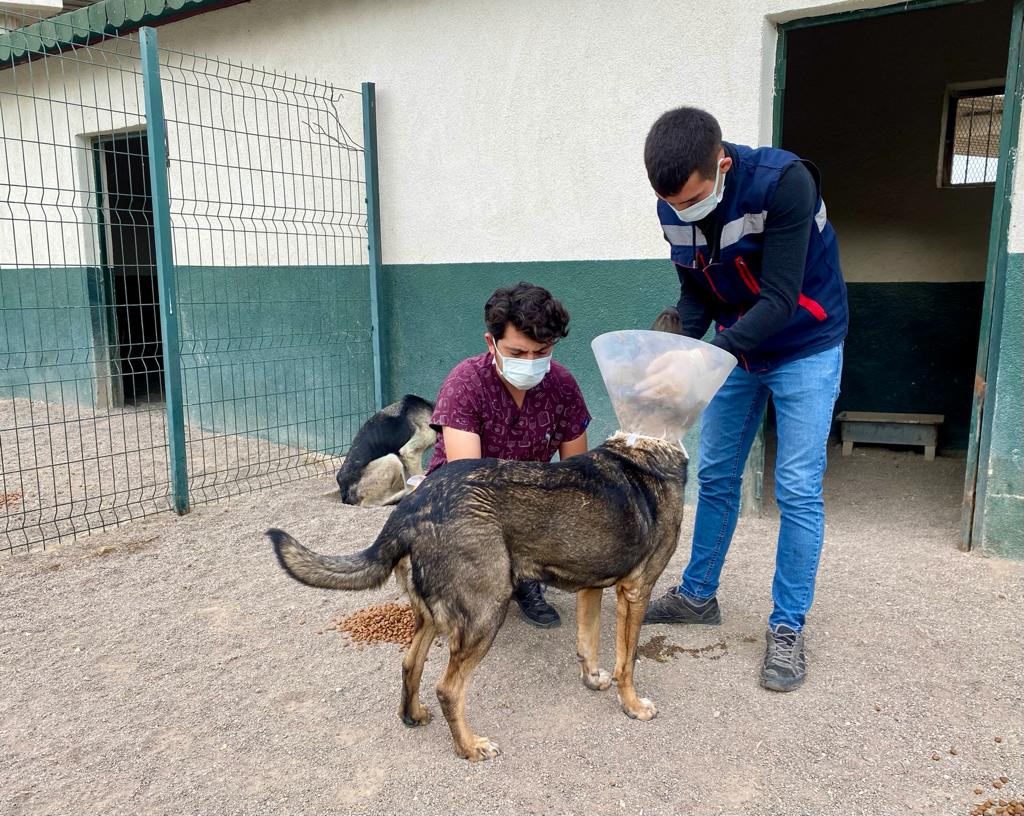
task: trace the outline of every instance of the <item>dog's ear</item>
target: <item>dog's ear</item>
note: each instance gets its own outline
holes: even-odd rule
[[[671,306],[664,309],[656,318],[652,326],[652,330],[682,335],[682,326],[680,317],[676,307]]]

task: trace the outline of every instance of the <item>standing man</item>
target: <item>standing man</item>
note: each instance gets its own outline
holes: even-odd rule
[[[803,628],[812,600],[824,532],[823,474],[826,466],[826,445],[840,383],[843,344],[848,328],[847,298],[834,230],[827,219],[816,168],[789,152],[774,148],[754,148],[722,141],[719,123],[705,111],[684,107],[664,113],[650,130],[645,147],[646,172],[658,198],[658,214],[681,285],[678,313],[683,335],[701,339],[713,321],[717,328],[712,343],[733,354],[740,362],[704,412],[700,439],[699,496],[690,558],[679,585],[649,606],[643,623],[719,623],[718,581],[738,517],[742,471],[770,395],[777,416],[776,496],[781,514],[766,652],[761,673],[761,685],[776,692],[797,689],[806,677]]]
[[[588,450],[586,430],[591,418],[578,385],[567,369],[551,359],[554,345],[568,334],[569,314],[547,289],[526,282],[496,290],[484,307],[486,352],[459,362],[447,376],[439,392],[431,423],[439,435],[427,475],[452,460],[487,457],[524,461],[550,461],[557,452],[562,460]],[[545,601],[539,581],[526,580],[516,586],[514,595],[525,618],[542,629],[560,624],[558,612]]]

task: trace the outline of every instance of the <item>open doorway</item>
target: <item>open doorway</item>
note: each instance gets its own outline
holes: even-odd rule
[[[97,138],[94,147],[101,205],[100,241],[106,299],[109,350],[110,396],[112,404],[139,405],[163,400],[163,362],[147,140],[144,132],[132,132]]]
[[[922,447],[904,459],[904,476],[932,484],[936,473],[945,472],[949,496],[958,509],[971,433],[971,413],[1000,144],[1000,128],[1013,16],[1013,0],[982,0],[978,2],[902,7],[896,14],[872,10],[829,19],[800,21],[784,31],[783,99],[777,110],[778,144],[815,163],[821,171],[828,214],[837,231],[849,298],[851,320],[838,411],[943,415],[938,442],[941,463],[925,473]],[[844,468],[837,446],[829,467]]]

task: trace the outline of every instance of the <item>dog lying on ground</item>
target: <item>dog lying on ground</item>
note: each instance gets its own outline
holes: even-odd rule
[[[336,478],[344,503],[366,507],[373,507],[395,504],[410,491],[407,482],[408,477],[423,474],[422,455],[436,443],[436,433],[429,425],[435,404],[408,393],[400,400],[386,407],[366,421],[355,436]]]
[[[521,579],[536,579],[577,594],[578,650],[583,685],[592,690],[606,690],[615,681],[621,706],[629,717],[648,721],[658,713],[652,701],[637,696],[633,675],[639,631],[652,589],[678,546],[688,457],[679,445],[648,437],[630,438],[619,432],[599,447],[564,461],[545,463],[482,459],[453,461],[430,476],[394,510],[373,545],[360,553],[327,557],[308,550],[281,530],[268,530],[281,566],[296,580],[313,587],[362,591],[382,585],[394,570],[415,612],[416,632],[403,662],[403,690],[398,714],[408,726],[426,725],[431,716],[418,697],[421,674],[430,646],[438,633],[448,636],[450,660],[436,691],[459,756],[477,762],[499,754],[497,744],[470,731],[463,712],[469,675],[486,654],[504,620],[514,585]],[[600,608],[603,588],[615,585],[617,596],[616,660],[613,676],[598,667]]]

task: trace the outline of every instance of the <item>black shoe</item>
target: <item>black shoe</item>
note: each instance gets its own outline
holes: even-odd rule
[[[779,625],[775,631],[770,630],[766,633],[767,649],[761,673],[761,683],[764,688],[775,691],[784,692],[794,690],[802,684],[806,677],[806,663],[803,634],[783,625]]]
[[[525,618],[532,624],[540,628],[551,628],[560,625],[560,615],[544,598],[540,582],[535,580],[523,580],[515,588],[513,596],[517,602]]]
[[[642,624],[682,623],[687,624],[720,624],[721,618],[720,608],[715,596],[697,605],[675,589],[649,603]]]

